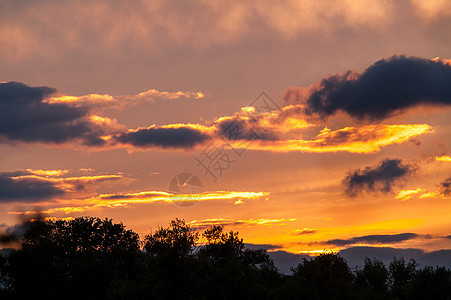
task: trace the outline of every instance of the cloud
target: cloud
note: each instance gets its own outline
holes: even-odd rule
[[[357,244],[390,244],[399,243],[408,240],[414,239],[418,237],[418,235],[413,233],[402,233],[400,234],[376,235],[370,235],[358,237],[354,237],[349,239],[335,239],[324,242],[324,244],[332,245],[342,247],[340,246],[345,246]]]
[[[314,84],[309,88],[289,89],[285,95],[285,100],[289,102],[301,102],[305,104],[305,112],[310,115],[317,114],[323,117],[327,117],[341,111],[345,112],[358,119],[377,120],[385,119],[395,113],[421,104],[432,105],[451,105],[451,65],[445,61],[438,59],[431,60],[417,57],[394,56],[390,58],[378,61],[360,73],[349,71],[339,74],[331,75]]]
[[[274,121],[269,118],[264,118],[264,114],[260,114],[255,117],[251,118],[244,116],[222,117],[215,121],[214,125],[218,128],[218,132],[219,136],[232,141],[235,140],[252,140],[256,139],[261,140],[275,140],[279,139],[277,132],[277,127],[267,124],[263,125],[261,120],[266,120],[267,123]]]
[[[63,104],[74,107],[82,107],[87,108],[91,111],[95,110],[100,111],[113,108],[119,109],[123,109],[130,106],[145,102],[154,102],[160,100],[192,99],[195,100],[201,99],[205,97],[201,91],[196,92],[184,91],[171,92],[165,91],[159,91],[155,89],[151,89],[144,92],[139,93],[135,95],[122,95],[114,96],[107,94],[91,94],[79,96],[74,96],[66,95],[51,97],[43,101],[46,103],[53,104]]]
[[[160,191],[145,191],[141,192],[120,194],[102,194],[83,199],[58,200],[58,202],[51,202],[42,204],[51,207],[40,212],[47,215],[61,212],[67,214],[71,213],[88,211],[105,208],[126,207],[135,204],[146,204],[162,202],[171,203],[179,203],[186,201],[192,202],[205,201],[234,201],[238,199],[256,199],[268,196],[270,193],[264,192],[230,191],[225,191],[207,192],[187,194],[177,194]],[[27,215],[37,213],[34,211],[18,211],[14,212],[9,212],[10,214]],[[259,222],[265,222],[262,218]]]
[[[43,87],[31,87],[19,82],[0,83],[0,141],[9,142],[19,141],[27,143],[38,142],[49,144],[61,144],[71,142],[80,142],[86,146],[107,148],[111,147],[109,139],[114,135],[113,141],[138,147],[159,147],[163,148],[172,147],[190,148],[209,139],[208,135],[187,124],[178,127],[174,125],[158,127],[154,126],[147,128],[127,131],[125,126],[118,124],[116,120],[98,116],[94,114],[94,110],[100,110],[113,107],[123,107],[127,104],[143,101],[154,101],[154,99],[202,98],[204,93],[180,92],[161,92],[154,89],[135,95],[121,96],[116,99],[109,95],[102,95],[94,94],[82,96],[62,96],[50,97],[57,92],[55,88]]]
[[[318,230],[306,228],[302,229],[299,229],[295,230],[290,234],[293,235],[305,235],[314,234],[318,232]]]
[[[123,179],[122,175],[104,175],[92,176],[70,177],[61,177],[55,178],[50,176],[60,176],[68,170],[30,170],[20,170],[12,172],[6,172],[0,173],[0,203],[14,202],[37,202],[49,200],[59,197],[62,197],[70,193],[83,191],[91,184],[107,181]]]
[[[423,190],[419,188],[418,189],[412,190],[413,189],[407,190],[401,190],[396,197],[396,199],[401,199],[401,201],[405,201],[411,198],[411,196],[417,194]]]
[[[302,129],[315,126],[307,122],[300,115],[295,115],[293,106],[281,111],[255,115],[251,117],[247,116],[221,117],[210,126],[217,127],[216,134],[223,138],[233,147],[264,151],[285,152],[296,151],[321,153],[343,151],[355,153],[370,153],[379,151],[381,147],[394,144],[400,144],[410,140],[414,137],[432,131],[431,127],[426,124],[401,124],[387,125],[381,124],[365,125],[357,127],[347,127],[333,131],[326,127],[316,136],[311,139],[302,139]]]
[[[280,272],[287,275],[292,274],[292,273],[291,269],[295,267],[300,263],[301,263],[303,259],[309,259],[313,258],[310,255],[306,254],[298,254],[287,252],[282,250],[279,250],[275,251],[268,251],[268,254],[274,262],[276,267],[278,268]]]
[[[57,91],[53,88],[47,87],[31,87],[19,82],[9,82],[5,83],[0,83],[0,140],[6,141],[33,142],[60,144],[75,140],[80,140],[84,144],[93,146],[105,144],[101,136],[111,134],[117,131],[121,127],[113,120],[96,116],[90,114],[88,108],[78,107],[74,107],[61,103],[46,103],[44,100]]]
[[[0,228],[5,227],[4,232],[0,232],[0,246],[5,245],[13,245],[19,243],[23,236],[26,230],[26,226],[25,223],[21,223],[23,224],[17,224],[12,226],[0,225]]]
[[[364,257],[377,258],[384,262],[387,267],[394,257],[400,258],[403,257],[406,259],[414,258],[420,267],[429,266],[444,266],[451,269],[451,250],[441,250],[429,252],[424,252],[424,250],[411,248],[407,249],[399,249],[388,247],[376,247],[358,246],[345,249],[339,252],[341,256],[347,260],[349,266],[352,267],[358,266],[363,267]]]
[[[182,92],[170,93],[153,90],[129,98],[117,99],[108,95],[69,96],[51,97],[56,90],[45,87],[30,87],[20,83],[11,82],[0,84],[0,117],[0,142],[11,143],[18,141],[26,143],[37,142],[48,144],[59,144],[63,146],[81,144],[95,150],[106,150],[114,148],[141,149],[192,149],[211,140],[224,141],[232,147],[277,152],[297,151],[310,152],[330,152],[345,151],[355,153],[368,153],[379,151],[381,147],[393,144],[400,144],[414,137],[432,131],[428,124],[382,125],[366,125],[358,127],[347,127],[333,131],[325,127],[314,139],[303,139],[303,129],[315,126],[306,121],[298,106],[287,106],[280,110],[257,112],[249,107],[231,116],[224,116],[203,124],[178,123],[128,129],[113,119],[96,115],[94,111],[99,111],[107,107],[123,107],[127,103],[134,103],[143,97],[150,97],[156,93],[159,97],[173,98],[182,97],[201,97],[196,93]]]
[[[442,250],[427,252],[421,249],[409,248],[405,249],[401,248],[382,247],[356,246],[345,249],[339,251],[339,254],[347,261],[348,265],[352,268],[358,267],[362,268],[364,265],[364,261],[365,257],[376,258],[382,261],[388,267],[394,257],[400,258],[403,257],[406,259],[414,258],[419,265],[420,268],[427,266],[444,266],[451,269],[451,250]],[[312,256],[305,254],[297,254],[288,252],[281,250],[273,251],[269,249],[268,254],[274,261],[275,264],[278,269],[285,274],[291,274],[291,268],[295,267],[302,262],[302,259],[311,259]]]
[[[442,195],[447,196],[451,194],[451,177],[450,177],[441,182],[440,187],[440,191]]]
[[[123,145],[129,145],[140,148],[155,148],[153,147],[162,148],[192,148],[200,144],[202,144],[211,139],[207,129],[203,131],[201,126],[192,126],[188,125],[174,126],[163,126],[159,127],[155,125],[147,128],[142,128],[134,130],[129,130],[128,132],[120,134],[114,137],[114,140]]]
[[[447,1],[435,0],[431,0],[426,2],[419,0],[411,0],[410,2],[412,3],[419,17],[426,21],[426,22],[435,21],[440,18],[447,17],[451,16],[451,3]]]
[[[305,1],[282,0],[275,5],[257,0],[248,1],[208,2],[188,1],[183,7],[177,0],[148,2],[144,0],[135,1],[133,5],[122,3],[112,3],[106,0],[99,0],[87,3],[82,1],[58,2],[44,0],[39,2],[24,0],[20,4],[4,2],[0,14],[0,42],[2,52],[9,60],[13,59],[22,60],[31,56],[43,57],[47,55],[54,57],[69,52],[90,54],[94,51],[101,53],[126,46],[139,49],[144,53],[162,49],[166,46],[200,49],[217,45],[230,45],[246,39],[265,29],[267,39],[271,37],[292,39],[307,34],[318,34],[324,36],[338,30],[353,28],[369,28],[377,31],[391,23],[396,16],[394,3],[384,1],[359,1],[345,0],[332,7],[327,0]]]
[[[288,222],[296,221],[296,219],[267,219],[263,218],[255,219],[227,219],[220,218],[216,219],[195,220],[190,222],[190,225],[197,230],[203,230],[208,228],[212,226],[223,226],[240,227],[244,227],[242,226],[248,227],[258,225],[284,225]]]
[[[445,162],[451,162],[451,156],[436,156],[435,159],[436,161]]]
[[[350,196],[354,196],[363,191],[375,192],[378,191],[386,193],[391,191],[394,184],[401,179],[413,173],[417,168],[412,164],[403,164],[400,159],[384,159],[379,165],[356,170],[349,172],[343,181],[343,183],[346,188],[346,193]]]
[[[64,189],[57,186],[52,182],[42,178],[17,177],[7,173],[0,173],[0,203],[4,202],[23,201],[34,201],[55,198],[53,197],[59,196],[65,193]]]
[[[271,250],[281,249],[281,246],[277,245],[267,244],[259,244],[245,243],[245,246],[247,249],[256,250],[260,249]]]

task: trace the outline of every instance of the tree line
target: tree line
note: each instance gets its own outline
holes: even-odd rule
[[[138,234],[111,220],[91,217],[80,217],[72,220],[45,221],[41,219],[25,222],[26,231],[19,249],[0,257],[0,299],[178,299],[451,299],[451,270],[444,267],[419,267],[413,259],[394,258],[387,268],[379,259],[365,258],[364,267],[352,271],[346,261],[338,254],[325,252],[310,259],[305,259],[292,269],[292,274],[286,275],[279,272],[265,249],[248,250],[236,231],[225,232],[222,226],[213,226],[200,233],[189,227],[183,220],[174,219],[167,228],[159,227],[140,240]]]

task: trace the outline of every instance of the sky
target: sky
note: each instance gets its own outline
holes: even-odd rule
[[[277,1],[108,1],[0,0],[0,232],[12,232],[19,221],[40,211],[49,219],[73,218],[86,215],[112,218],[143,236],[179,217],[198,231],[217,224],[238,232],[250,246],[267,248],[279,263],[288,265],[303,257],[328,250],[338,252],[355,265],[366,256],[390,260],[394,256],[416,257],[421,263],[451,265],[451,38],[451,3],[445,0]]]

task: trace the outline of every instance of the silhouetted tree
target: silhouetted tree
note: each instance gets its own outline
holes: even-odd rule
[[[356,276],[355,281],[356,287],[358,291],[358,298],[363,299],[386,299],[388,295],[388,271],[383,262],[377,259],[370,260],[372,259],[365,257],[364,261],[364,265],[363,269],[356,271]]]
[[[291,294],[291,298],[318,299],[350,299],[352,294],[353,275],[345,259],[338,254],[330,253],[323,253],[310,260],[304,259],[293,271],[292,291],[296,294]]]
[[[144,250],[147,256],[145,262],[141,279],[142,291],[143,295],[150,296],[160,299],[189,298],[189,296],[196,293],[195,286],[197,262],[193,253],[199,237],[198,233],[194,231],[181,219],[172,220],[168,228],[160,227],[155,231],[145,237]]]
[[[406,287],[406,295],[405,299],[432,299],[436,300],[445,299],[451,299],[451,271],[443,267],[436,267],[435,269],[429,266],[428,266],[416,271],[412,278],[410,280]]]
[[[12,286],[18,297],[23,298],[29,297],[50,298],[64,297],[73,299],[82,297],[86,299],[101,298],[113,297],[116,282],[120,279],[126,281],[137,274],[136,264],[139,254],[139,236],[131,230],[126,230],[122,223],[114,224],[112,220],[87,217],[66,221],[45,221],[41,220],[29,221],[28,228],[25,234],[21,250],[14,253],[9,258],[10,264],[9,273],[13,279]]]
[[[108,219],[82,217],[67,221],[47,221],[40,218],[24,223],[25,233],[20,249],[5,257],[0,255],[0,299],[99,299],[366,299],[451,299],[451,271],[443,267],[417,269],[416,261],[394,258],[387,269],[380,260],[365,258],[363,268],[356,270],[354,276],[343,257],[333,253],[323,253],[311,259],[304,259],[293,271],[293,275],[281,275],[264,249],[248,250],[237,232],[225,232],[221,226],[214,226],[204,231],[202,237],[182,220],[177,219],[171,222],[168,228],[160,227],[145,237],[141,249],[138,235],[130,230],[126,230],[122,223],[117,224]]]
[[[210,299],[264,299],[269,298],[270,292],[280,284],[280,275],[265,250],[261,249],[255,250],[246,249],[243,240],[239,236],[238,232],[231,231],[227,233],[223,233],[223,227],[219,226],[214,226],[204,231],[203,236],[206,240],[206,244],[200,248],[197,254],[203,266],[202,273],[203,285],[208,288],[206,296]]]
[[[407,286],[414,275],[416,271],[418,265],[415,260],[411,258],[407,263],[404,258],[397,259],[396,256],[392,261],[389,266],[389,276],[391,295],[395,298],[406,299],[406,292]]]

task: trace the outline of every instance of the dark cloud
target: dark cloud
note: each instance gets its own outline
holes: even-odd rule
[[[290,268],[295,268],[298,264],[302,262],[302,259],[309,259],[313,258],[310,255],[306,254],[296,254],[280,250],[276,251],[272,251],[268,252],[268,254],[274,262],[276,266],[279,270],[281,272],[288,275],[292,273]]]
[[[448,178],[444,180],[444,181],[440,183],[440,189],[441,193],[445,196],[447,196],[451,194],[451,177]]]
[[[37,213],[30,216],[24,217],[26,218],[21,218],[21,222],[12,226],[8,226],[5,224],[0,224],[0,246],[16,246],[20,245],[21,241],[23,238],[27,230],[29,230],[32,222],[45,220],[43,215],[41,213]]]
[[[443,250],[428,252],[424,252],[423,250],[411,248],[405,249],[400,249],[388,247],[380,247],[359,246],[355,247],[351,247],[338,252],[348,263],[351,268],[359,267],[362,268],[364,264],[365,257],[376,258],[382,261],[387,267],[394,257],[400,258],[403,257],[406,259],[414,258],[420,267],[429,266],[444,266],[451,269],[451,250]],[[275,263],[276,267],[284,274],[291,274],[291,268],[296,267],[304,259],[311,259],[312,257],[307,254],[296,254],[280,250],[276,251],[269,251],[268,253]]]
[[[276,134],[272,131],[261,127],[258,118],[245,118],[238,116],[236,116],[229,119],[225,119],[220,121],[216,124],[218,128],[219,134],[222,137],[228,140],[253,140],[257,139],[262,140],[277,140],[278,138]]]
[[[15,224],[17,225],[9,226],[0,226],[1,227],[5,227],[6,229],[2,232],[0,232],[0,245],[10,245],[19,242],[22,238],[26,230],[26,227],[22,224]]]
[[[116,180],[120,180],[124,178],[122,175],[109,175],[89,176],[61,178],[50,178],[46,176],[37,175],[27,171],[18,170],[18,171],[0,173],[0,203],[5,202],[31,202],[47,200],[73,192],[85,191],[91,184]]]
[[[54,182],[39,178],[40,177],[14,177],[17,176],[22,176],[27,174],[19,170],[18,172],[0,173],[0,202],[25,201],[32,201],[49,199],[65,193],[65,191],[59,188]]]
[[[161,196],[161,193],[146,193],[138,195],[132,194],[118,194],[103,196],[101,196],[102,199],[109,200],[119,200],[128,199],[145,198],[156,197]]]
[[[254,250],[259,249],[272,250],[281,249],[281,246],[277,245],[267,244],[256,244],[246,243],[245,246],[248,249]]]
[[[343,111],[359,119],[378,120],[386,118],[399,111],[421,104],[446,105],[451,105],[451,66],[438,60],[432,60],[415,57],[395,56],[387,59],[382,59],[369,67],[361,73],[356,73],[349,71],[342,74],[335,74],[323,79],[311,88],[307,93],[305,89],[289,89],[285,95],[285,101],[292,99],[306,103],[305,113],[309,114],[317,113],[324,118],[339,111]]]
[[[429,266],[444,266],[451,269],[451,250],[442,250],[429,252],[425,252],[420,249],[399,249],[388,247],[352,247],[339,251],[340,255],[347,260],[349,266],[354,267],[358,266],[362,268],[365,257],[376,258],[382,261],[387,267],[394,257],[400,258],[403,257],[406,259],[414,258],[420,267]]]
[[[384,159],[379,165],[356,170],[348,173],[343,182],[346,188],[346,193],[350,196],[354,196],[363,191],[368,191],[373,192],[377,191],[384,192],[389,192],[392,190],[392,186],[399,180],[414,172],[417,168],[411,164],[403,164],[400,159]]]
[[[303,235],[314,234],[318,232],[318,230],[310,229],[305,229],[303,230],[298,230],[291,233],[293,235]]]
[[[413,233],[400,233],[402,234],[384,235],[370,235],[358,237],[354,237],[349,239],[335,239],[324,242],[326,244],[338,246],[344,246],[356,244],[360,243],[375,244],[390,244],[397,243],[408,240],[414,239],[418,237],[418,235]]]
[[[114,138],[121,144],[126,144],[138,147],[150,147],[173,148],[190,148],[203,143],[211,138],[208,134],[203,132],[200,130],[189,127],[173,127],[169,128],[161,127],[149,127],[151,128],[140,129],[136,131],[131,131],[119,135]]]
[[[10,141],[33,142],[56,143],[62,143],[77,139],[81,139],[85,144],[92,145],[99,145],[105,142],[100,138],[104,133],[103,129],[90,121],[88,108],[74,107],[63,104],[56,103],[52,104],[42,101],[57,91],[53,88],[47,87],[30,87],[22,83],[16,82],[8,82],[6,83],[0,83],[0,137]]]

